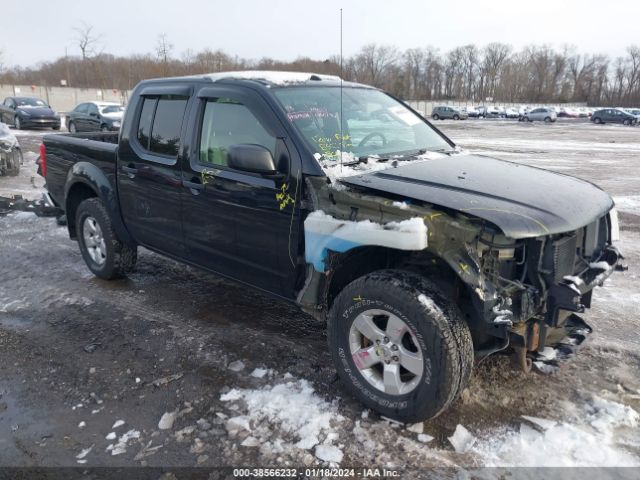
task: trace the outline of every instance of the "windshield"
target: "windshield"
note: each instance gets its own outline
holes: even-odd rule
[[[341,87],[289,87],[274,90],[275,95],[287,113],[289,120],[317,152],[323,156],[324,160],[333,161],[339,160],[341,151],[356,158],[375,156],[384,157],[393,155],[414,154],[428,150],[449,151],[453,148],[420,117],[389,96],[378,90],[362,88],[342,88],[342,109],[340,100],[341,94]]]
[[[104,106],[100,108],[101,112],[101,113],[106,114],[119,113],[124,111],[124,107],[123,107],[119,105],[110,105],[108,106]]]
[[[36,98],[16,98],[15,100],[18,107],[46,107],[47,105],[44,101]]]

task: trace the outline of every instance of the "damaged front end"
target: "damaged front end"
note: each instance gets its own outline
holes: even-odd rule
[[[23,162],[23,155],[18,140],[6,124],[0,122],[0,176],[8,175],[11,176],[15,176],[19,174],[20,168]]]
[[[434,280],[460,307],[472,332],[477,360],[510,347],[519,367],[528,371],[535,365],[541,371],[551,371],[585,341],[592,329],[577,315],[591,306],[592,290],[620,267],[622,256],[613,244],[618,236],[617,216],[614,209],[588,225],[573,231],[515,239],[507,236],[495,224],[467,213],[360,187],[336,185],[320,177],[309,177],[306,186],[309,214],[305,222],[305,261],[308,269],[304,286],[299,290],[298,301],[303,309],[319,318],[324,318],[334,296],[352,280],[377,269],[396,268],[418,272]]]
[[[613,210],[586,226],[575,231],[535,238],[522,239],[510,244],[496,242],[495,237],[481,236],[478,242],[486,246],[481,256],[483,273],[490,283],[498,287],[498,304],[493,309],[495,323],[509,323],[509,343],[514,351],[514,359],[519,367],[527,371],[534,366],[539,370],[546,373],[553,371],[581,346],[592,330],[578,314],[590,308],[593,289],[600,285],[617,269],[625,268],[621,263],[623,257],[613,244],[618,238],[617,213]]]

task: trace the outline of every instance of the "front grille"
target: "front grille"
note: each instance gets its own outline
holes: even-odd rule
[[[554,282],[559,283],[566,275],[572,275],[574,271],[577,243],[577,236],[573,233],[572,235],[563,237],[553,242],[553,262]]]

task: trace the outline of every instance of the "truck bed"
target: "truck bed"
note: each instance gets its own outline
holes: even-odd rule
[[[112,182],[115,177],[118,142],[118,132],[111,133],[93,132],[91,133],[63,134],[52,134],[44,136],[43,141],[46,149],[47,167],[47,188],[54,201],[60,206],[64,201],[66,179],[69,171],[75,163],[86,162],[96,166],[104,172]]]

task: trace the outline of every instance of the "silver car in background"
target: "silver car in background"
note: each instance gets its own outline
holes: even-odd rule
[[[538,107],[540,108],[535,108],[530,111],[525,113],[520,119],[520,121],[525,121],[529,122],[536,121],[543,121],[546,123],[551,123],[557,121],[557,114],[554,109],[545,107]]]
[[[431,116],[433,120],[448,119],[459,120],[468,118],[468,113],[460,108],[456,107],[448,106],[438,106],[433,109]]]

